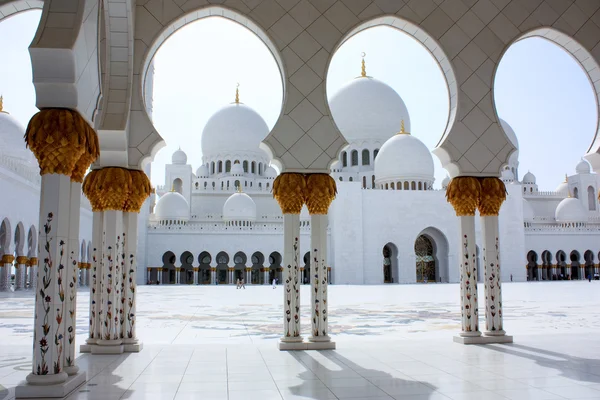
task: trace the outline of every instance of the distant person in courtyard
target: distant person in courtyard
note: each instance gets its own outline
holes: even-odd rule
[[[236,289],[240,289],[241,287],[241,282],[239,278],[237,279],[236,280]]]
[[[276,281],[277,283],[276,279],[273,279],[272,282],[272,288],[275,289],[276,287]]]
[[[591,282],[592,280],[592,275],[590,274],[588,274],[588,281]]]
[[[510,274],[510,279],[511,283],[513,280],[513,276],[514,275]]]
[[[240,288],[241,288],[245,289],[245,279],[242,278],[240,282]]]

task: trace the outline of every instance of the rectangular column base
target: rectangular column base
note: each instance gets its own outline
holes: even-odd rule
[[[486,336],[486,335],[471,337],[465,337],[457,335],[453,338],[454,343],[465,344],[492,344],[513,343],[513,336],[506,335],[498,336]]]
[[[336,343],[332,341],[327,342],[279,342],[278,346],[279,350],[283,351],[287,351],[289,350],[293,351],[298,350],[302,351],[303,350],[332,350],[336,349]]]
[[[34,385],[30,384],[25,381],[21,382],[15,389],[15,399],[55,398],[64,398],[66,397],[80,386],[85,383],[87,379],[87,375],[85,371],[81,371],[74,375],[68,377],[66,381],[60,384],[50,385]]]
[[[143,348],[143,342],[136,342],[138,343],[116,345],[112,346],[105,346],[94,344],[85,344],[80,346],[80,353],[103,354],[112,354],[135,353],[140,352]]]

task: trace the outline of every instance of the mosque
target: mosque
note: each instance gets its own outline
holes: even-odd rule
[[[444,179],[440,189],[434,189],[434,167],[431,153],[418,137],[419,132],[411,132],[410,115],[401,97],[389,85],[365,74],[364,66],[360,76],[349,82],[330,99],[330,106],[335,122],[348,143],[331,167],[331,175],[336,180],[338,192],[329,212],[327,233],[329,281],[334,284],[367,284],[459,281],[459,227],[454,210],[444,197],[449,178]],[[172,156],[172,163],[165,166],[165,182],[150,199],[145,238],[139,238],[146,248],[139,248],[139,254],[144,254],[146,283],[179,284],[230,284],[241,278],[252,285],[282,281],[283,215],[272,195],[273,182],[279,172],[272,166],[268,149],[261,144],[269,130],[261,116],[241,102],[237,90],[235,101],[216,112],[208,121],[201,135],[202,165],[194,172],[184,151],[179,149]],[[519,180],[517,149],[501,173],[508,193],[499,216],[502,280],[507,281],[581,279],[598,274],[600,219],[597,201],[598,178],[583,159],[571,175],[552,192],[539,190],[534,175],[529,171]],[[310,273],[310,218],[305,206],[300,218],[301,281],[307,284]],[[500,123],[514,146],[518,149],[517,136],[507,122]],[[478,265],[482,265],[481,227],[476,223]]]

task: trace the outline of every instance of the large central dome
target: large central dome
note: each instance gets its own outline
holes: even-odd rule
[[[349,142],[364,140],[377,140],[384,143],[398,131],[402,118],[406,128],[410,133],[410,117],[407,109],[402,99],[394,89],[379,80],[369,77],[359,77],[345,85],[333,96],[330,102],[330,107],[335,123],[344,137]]]
[[[201,140],[202,152],[205,157],[213,157],[223,153],[242,152],[262,152],[259,145],[269,132],[268,127],[262,117],[255,111],[251,108],[241,103],[232,103],[222,108],[213,115],[208,121],[203,131]]]

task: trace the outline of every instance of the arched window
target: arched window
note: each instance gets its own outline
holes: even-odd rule
[[[244,160],[246,161],[243,161],[243,169],[245,173],[248,173],[248,161]]]
[[[258,168],[258,174],[262,176],[263,167],[262,163],[259,163]]]
[[[340,175],[339,180],[339,181],[343,181],[343,179]]]
[[[342,152],[342,165],[343,167],[347,167],[347,154],[346,152]]]
[[[223,171],[223,166],[222,161],[218,161],[218,173],[222,173]]]
[[[411,190],[416,190],[416,185],[415,181],[412,181],[411,184]]]
[[[395,185],[394,182],[392,182],[390,183],[390,187],[393,191],[395,189]]]
[[[256,173],[256,164],[257,163],[253,162],[251,164],[251,173],[254,174]]]
[[[594,187],[590,186],[588,188],[588,196],[589,210],[591,211],[595,211],[596,209],[596,199]]]
[[[405,190],[409,190],[409,182],[407,181],[405,181],[403,185],[403,189]]]
[[[357,166],[358,164],[358,152],[357,150],[353,150],[351,154],[351,166]]]
[[[172,185],[172,190],[181,194],[182,194],[182,187],[183,183],[181,179],[179,178],[177,178],[173,180]]]
[[[379,151],[379,149],[375,149],[373,152],[373,160],[375,160]]]
[[[349,181],[352,182],[353,180],[352,176],[351,178],[350,176]]]
[[[369,152],[367,149],[364,149],[362,152],[362,165],[370,165]]]
[[[235,186],[236,190],[237,188],[241,188],[240,182],[241,181],[237,180],[235,182]]]
[[[422,190],[422,182],[418,182],[418,190]]]
[[[212,162],[211,165],[211,170],[212,172],[210,173],[214,174],[215,172],[215,162]]]
[[[578,189],[576,186],[573,190],[573,195],[575,198],[579,198],[578,195]]]
[[[362,180],[363,182],[363,189],[366,189],[366,176],[363,176]]]
[[[225,166],[225,172],[230,172],[231,168],[231,161],[229,160],[227,160]]]
[[[385,189],[388,190],[389,188],[389,184],[386,183],[385,185]]]
[[[375,177],[376,176],[372,175],[371,188],[375,188]]]
[[[204,188],[208,187],[207,186],[207,183],[209,183],[205,181],[204,184]]]
[[[396,190],[401,190],[402,188],[402,184],[401,182],[397,182],[396,185]]]

